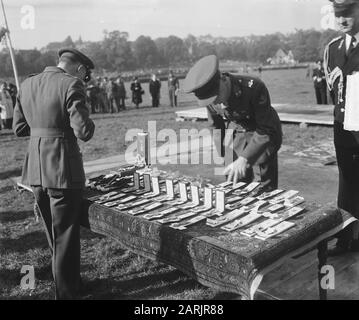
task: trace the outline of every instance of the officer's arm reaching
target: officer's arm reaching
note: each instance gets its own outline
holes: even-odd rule
[[[260,82],[255,89],[252,100],[252,104],[254,111],[255,120],[256,124],[256,129],[252,137],[244,151],[242,155],[252,166],[260,158],[262,154],[268,146],[275,135],[276,131],[276,124],[273,120],[273,111],[271,107],[270,97],[267,89],[264,83]]]
[[[207,106],[207,110],[208,118],[209,125],[215,129],[220,131],[220,135],[215,134],[213,137],[215,145],[217,152],[222,156],[220,157],[224,157],[225,147],[224,149],[225,128],[225,122],[222,116],[218,115],[210,106]]]
[[[89,111],[86,105],[86,96],[83,84],[80,80],[76,80],[70,87],[67,93],[66,103],[66,107],[69,113],[70,117],[70,126],[73,128],[75,136],[81,140],[86,141],[90,140],[94,134],[95,126],[93,122],[89,117]]]
[[[255,89],[251,103],[253,108],[256,125],[256,129],[251,138],[248,144],[235,161],[225,168],[224,174],[228,176],[228,181],[233,181],[234,185],[239,180],[245,177],[247,169],[256,163],[263,155],[268,147],[271,143],[276,144],[281,143],[281,141],[274,142],[277,130],[281,128],[276,128],[277,124],[275,120],[276,113],[271,107],[269,94],[267,89],[261,81]]]

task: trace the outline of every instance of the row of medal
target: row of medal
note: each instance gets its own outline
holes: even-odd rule
[[[172,228],[183,230],[192,225],[205,220],[207,225],[214,228],[218,227],[228,232],[239,231],[243,236],[254,237],[264,240],[278,235],[295,226],[294,222],[286,221],[303,212],[305,208],[299,205],[304,202],[304,198],[297,195],[298,191],[293,190],[285,191],[280,189],[257,195],[256,190],[260,185],[259,181],[248,184],[241,182],[234,185],[230,181],[214,186],[201,188],[184,181],[176,181],[172,179],[162,179],[135,171],[133,178],[133,186],[89,199],[97,203],[119,211],[123,211],[134,216],[139,215],[148,220],[154,220],[162,224],[169,224]],[[190,186],[190,196],[187,194]]]
[[[116,190],[123,187],[127,187],[129,182],[132,180],[133,175],[140,167],[136,165],[125,165],[110,173],[97,176],[91,178],[86,181],[86,187],[103,192],[107,192],[111,191]]]

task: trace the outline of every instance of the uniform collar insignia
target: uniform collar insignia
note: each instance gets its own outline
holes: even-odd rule
[[[254,82],[255,81],[251,80],[248,82],[248,87],[251,88],[253,86]]]

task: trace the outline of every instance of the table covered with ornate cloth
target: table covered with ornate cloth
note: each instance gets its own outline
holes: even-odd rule
[[[356,220],[349,214],[334,207],[322,207],[312,204],[306,204],[306,211],[295,218],[295,227],[291,228],[280,235],[263,241],[259,239],[243,236],[239,231],[229,232],[219,228],[210,227],[203,221],[189,227],[185,230],[177,230],[168,225],[144,219],[140,216],[134,216],[125,211],[119,211],[91,201],[89,198],[94,195],[94,191],[87,191],[84,209],[86,216],[82,224],[97,233],[108,236],[119,241],[123,247],[130,250],[139,255],[174,266],[202,284],[224,292],[230,292],[239,294],[245,299],[253,299],[256,292],[264,275],[284,262],[288,259],[314,248]],[[325,263],[326,246],[325,245],[321,263]]]

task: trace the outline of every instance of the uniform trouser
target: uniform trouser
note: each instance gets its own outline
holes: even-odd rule
[[[121,109],[125,110],[126,108],[125,101],[125,97],[121,96],[117,98],[118,102],[117,104],[119,109]]]
[[[82,197],[82,190],[78,189],[50,189],[39,186],[33,186],[34,195],[40,211],[45,227],[47,239],[52,252],[52,269],[55,285],[56,299],[75,299],[79,289],[80,283],[80,221]]]
[[[177,95],[174,93],[176,93],[176,89],[175,88],[171,88],[170,90],[169,88],[169,95],[170,103],[171,107],[176,107],[177,105]]]
[[[152,94],[152,107],[158,107],[159,105],[159,94]]]
[[[359,219],[359,147],[353,148],[347,148],[336,145],[335,147],[339,172],[339,184],[337,204],[339,208],[343,209]],[[353,237],[353,224],[338,234],[339,245],[346,245]]]
[[[315,91],[316,95],[317,104],[328,104],[327,98],[327,94],[326,87],[322,88],[315,87]]]

